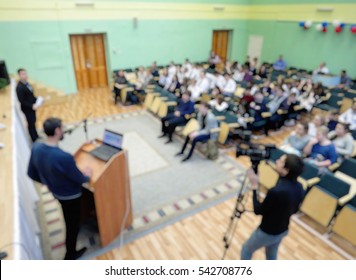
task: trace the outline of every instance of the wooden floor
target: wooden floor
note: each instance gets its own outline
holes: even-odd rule
[[[223,251],[223,245],[222,238],[227,226],[235,203],[234,198],[188,218],[150,234],[123,247],[115,249],[97,258],[98,259],[221,259]],[[65,123],[78,121],[84,118],[92,111],[92,117],[97,117],[121,113],[138,109],[138,106],[122,107],[113,105],[109,89],[84,91],[69,99],[67,103],[47,106],[40,109],[38,113],[38,126],[49,116],[61,117]],[[292,221],[289,234],[282,242],[279,253],[279,259],[344,259],[330,247],[313,235]],[[245,213],[240,221],[232,244],[227,255],[227,259],[239,259],[241,246],[259,224],[260,218],[252,213]],[[289,132],[285,130],[267,138],[258,141],[258,142],[280,144]],[[245,166],[249,166],[249,160],[245,156],[236,160]],[[260,250],[254,255],[254,259],[264,259],[264,252]],[[250,196],[247,201],[248,208],[252,209]],[[227,153],[235,158],[232,150]]]
[[[1,231],[0,238],[0,248],[6,250],[10,260],[13,258],[13,247],[8,245],[14,242],[14,234],[13,230],[14,226],[14,220],[13,189],[13,176],[12,163],[13,165],[12,139],[13,135],[12,128],[11,99],[10,92],[10,85],[5,89],[0,91],[0,123],[6,125],[5,129],[0,130],[0,143],[5,144],[4,148],[0,149],[0,211],[1,215],[0,222],[0,227]]]

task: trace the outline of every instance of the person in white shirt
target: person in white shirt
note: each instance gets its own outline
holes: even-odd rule
[[[215,69],[216,65],[220,63],[221,61],[220,57],[213,51],[210,52],[209,61],[210,67],[211,69]]]
[[[350,125],[349,126],[350,130],[356,130],[356,101],[354,101],[352,107],[347,110],[339,116],[339,122],[345,123]]]
[[[197,80],[198,80],[200,76],[200,71],[199,67],[195,64],[193,64],[192,69],[190,73],[189,79],[194,80],[192,79]]]
[[[313,74],[329,74],[329,70],[326,66],[326,64],[327,63],[323,62],[319,65],[319,67],[313,71]]]
[[[223,88],[220,88],[221,91],[224,96],[228,96],[230,97],[235,93],[237,86],[236,82],[233,80],[229,74],[225,73],[224,76],[226,82],[225,83]]]
[[[308,124],[308,135],[311,137],[315,138],[317,134],[317,129],[325,125],[325,119],[324,117],[319,115],[315,115],[313,121]]]
[[[184,72],[183,67],[182,67],[179,65],[177,65],[177,73],[176,75],[179,83],[182,84],[184,83]]]
[[[168,69],[168,76],[170,77],[174,77],[172,76],[176,75],[177,71],[177,69],[173,61],[171,61],[171,62]]]
[[[187,70],[188,73],[190,73],[192,69],[192,65],[189,60],[190,59],[186,59],[184,65],[183,64],[182,69],[183,73]]]
[[[209,90],[209,81],[206,77],[205,72],[200,72],[200,76],[198,80],[197,81],[197,86],[201,92],[202,93],[207,93]]]
[[[234,80],[238,82],[242,82],[244,77],[244,72],[241,67],[236,67],[233,72],[233,76],[232,76]]]
[[[191,91],[191,99],[192,101],[196,101],[199,100],[201,93],[197,85],[197,81],[196,80],[192,80],[191,79],[190,84],[187,89],[190,93]]]
[[[224,96],[222,95],[218,95],[217,97],[209,102],[209,104],[211,107],[211,109],[216,110],[218,112],[223,112],[227,110],[229,106],[227,102],[224,101]]]
[[[168,76],[168,72],[167,68],[165,68],[161,71],[163,72],[160,74],[159,80],[158,82],[161,87],[165,87],[167,80]]]

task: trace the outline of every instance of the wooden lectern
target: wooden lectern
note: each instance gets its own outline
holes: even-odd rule
[[[93,175],[90,182],[90,191],[93,195],[94,199],[95,212],[98,224],[101,243],[105,246],[112,242],[121,232],[122,228],[122,224],[125,218],[125,214],[127,214],[125,228],[129,227],[132,223],[132,209],[130,187],[130,179],[129,175],[127,151],[122,151],[115,155],[107,163],[91,155],[89,152],[97,147],[93,144],[83,144],[77,151],[74,156],[77,165],[80,170],[89,167],[93,169]],[[83,195],[83,203],[87,208],[90,203],[86,203],[86,199]],[[85,213],[89,213],[92,209],[83,209]],[[96,142],[102,142],[98,140]]]

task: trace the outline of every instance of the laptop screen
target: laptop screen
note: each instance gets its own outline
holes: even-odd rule
[[[103,143],[110,146],[120,149],[122,148],[123,135],[109,130],[105,130],[103,139]]]

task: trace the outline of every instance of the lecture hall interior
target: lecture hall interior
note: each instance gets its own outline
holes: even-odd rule
[[[254,259],[305,260],[356,260],[356,0],[19,0],[0,0],[0,258],[12,260],[52,260],[75,259],[98,260],[226,260]]]

